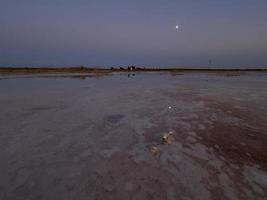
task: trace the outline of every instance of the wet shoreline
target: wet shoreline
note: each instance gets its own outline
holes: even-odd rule
[[[193,73],[176,74],[164,73],[137,73],[130,77],[125,73],[115,73],[111,76],[89,76],[83,79],[66,76],[32,76],[21,79],[21,75],[1,80],[0,89],[0,127],[0,198],[7,199],[158,199],[265,199],[267,195],[267,136],[266,132],[267,116],[267,74],[252,72],[236,76],[230,76],[217,74]],[[172,135],[170,142],[163,142],[162,137],[171,131]]]

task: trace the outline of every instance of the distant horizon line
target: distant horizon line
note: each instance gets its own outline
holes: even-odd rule
[[[225,71],[223,72],[232,71],[263,71],[267,72],[267,67],[255,68],[221,68],[203,67],[199,68],[177,67],[168,67],[164,68],[160,67],[141,67],[132,65],[125,67],[110,67],[106,68],[92,67],[87,67],[80,65],[82,66],[68,67],[1,67],[0,65],[0,73],[15,73],[19,72],[28,73],[35,73],[58,72],[62,73],[66,72],[73,73],[80,73],[101,72],[123,72],[140,71],[147,72],[152,71],[150,72],[157,71],[167,71],[171,72],[182,71]]]
[[[154,66],[134,65],[125,65],[117,66],[119,65],[107,66],[96,66],[76,65],[53,65],[33,66],[27,65],[16,66],[9,65],[11,66],[1,66],[0,64],[0,69],[8,69],[6,68],[13,69],[70,69],[75,68],[75,69],[79,68],[90,69],[112,69],[110,68],[117,69],[126,69],[129,67],[133,67],[145,70],[146,69],[152,70],[153,69],[170,69],[168,70],[173,69],[173,70],[178,69],[185,69],[192,70],[196,69],[197,70],[201,69],[210,70],[216,70],[223,69],[221,70],[228,69],[235,69],[239,70],[242,69],[246,70],[251,69],[267,69],[267,66],[261,66],[263,67],[255,66],[239,66],[241,67],[221,66],[185,66],[181,67],[167,66]]]

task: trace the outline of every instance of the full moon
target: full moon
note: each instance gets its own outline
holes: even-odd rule
[[[178,24],[177,26],[176,24],[175,29],[178,30],[179,28]]]

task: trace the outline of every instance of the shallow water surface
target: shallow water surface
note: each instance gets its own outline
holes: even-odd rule
[[[195,73],[179,74],[157,73],[138,73],[134,75],[119,74],[100,77],[79,75],[71,76],[50,75],[44,76],[37,75],[27,76],[0,76],[0,199],[124,199],[204,199],[267,199],[267,73],[249,73],[239,76],[226,76],[222,74],[203,74]],[[162,135],[171,133],[169,145],[162,142]]]

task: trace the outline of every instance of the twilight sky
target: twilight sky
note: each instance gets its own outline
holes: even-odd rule
[[[212,60],[212,67],[258,67],[267,66],[267,0],[24,0],[0,0],[0,66],[57,66],[71,65],[104,66],[138,65],[145,66],[174,67],[195,67],[208,66],[209,60]],[[175,28],[177,24],[180,28],[177,32]]]

